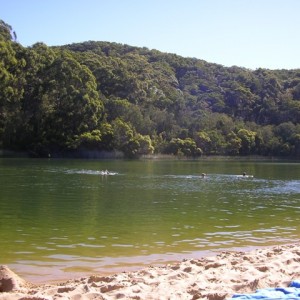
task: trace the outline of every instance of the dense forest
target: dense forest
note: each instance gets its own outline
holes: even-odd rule
[[[0,149],[5,150],[22,151],[34,156],[66,156],[101,155],[107,153],[118,153],[130,158],[153,153],[170,154],[194,157],[205,155],[251,155],[280,156],[300,158],[300,69],[290,70],[275,70],[261,69],[251,70],[236,66],[226,67],[194,58],[186,58],[173,54],[115,43],[90,41],[55,47],[50,47],[41,42],[25,48],[17,42],[17,37],[11,26],[0,20]]]

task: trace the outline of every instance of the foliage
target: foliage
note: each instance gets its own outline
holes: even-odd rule
[[[71,151],[91,150],[102,151],[121,151],[128,157],[134,158],[142,155],[156,153],[167,153],[194,157],[202,155],[274,155],[300,157],[300,70],[272,70],[262,69],[252,70],[236,67],[225,67],[194,58],[185,58],[172,54],[114,43],[91,41],[57,47],[49,47],[41,42],[26,48],[17,43],[16,35],[11,26],[0,20],[0,148],[25,151],[38,156],[49,155],[63,155]]]
[[[203,153],[201,149],[197,147],[196,143],[193,139],[189,138],[183,139],[177,138],[173,138],[170,142],[165,151],[165,153],[167,153],[176,155],[193,156],[191,157],[199,156]]]

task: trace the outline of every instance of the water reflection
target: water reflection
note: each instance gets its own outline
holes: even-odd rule
[[[16,271],[26,266],[58,268],[61,273],[82,270],[104,270],[110,266],[135,265],[147,263],[166,262],[190,255],[201,255],[207,251],[216,251],[220,249],[291,242],[299,238],[300,198],[300,182],[297,178],[300,168],[298,164],[294,164],[292,173],[287,171],[292,165],[255,162],[247,163],[237,162],[137,161],[105,161],[59,160],[55,161],[31,160],[0,160],[1,195],[0,193],[0,251],[2,255],[2,263],[16,266]],[[255,177],[245,177],[235,174],[241,174],[241,170],[246,170]],[[111,176],[102,176],[102,170],[109,170]],[[202,173],[204,169],[208,175],[203,178]]]

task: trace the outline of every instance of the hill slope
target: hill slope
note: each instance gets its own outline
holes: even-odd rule
[[[0,85],[0,147],[4,149],[24,150],[36,155],[77,153],[84,151],[106,151],[119,150],[129,157],[133,157],[154,152],[193,156],[204,154],[246,155],[251,154],[267,155],[300,156],[300,70],[276,70],[258,69],[254,71],[234,66],[230,68],[193,58],[185,58],[174,54],[113,43],[91,41],[57,47],[50,47],[40,42],[26,49],[13,40],[10,26],[1,21],[0,28],[1,58],[0,71],[1,80]]]

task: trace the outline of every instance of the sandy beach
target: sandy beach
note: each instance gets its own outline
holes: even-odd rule
[[[288,287],[291,281],[300,279],[300,243],[295,244],[283,245],[259,249],[248,252],[225,251],[215,256],[184,260],[176,264],[161,266],[152,266],[133,272],[124,272],[108,276],[103,276],[99,274],[65,282],[37,285],[25,281],[6,266],[0,266],[0,300],[11,300],[20,299],[25,300],[76,299],[201,299],[218,300],[231,298],[234,293],[253,293],[256,289],[272,287]]]

